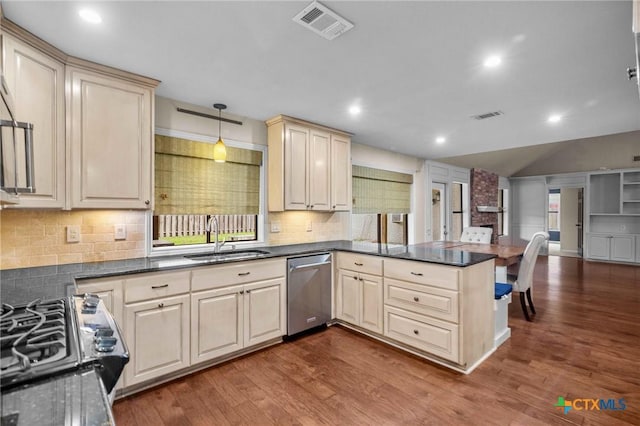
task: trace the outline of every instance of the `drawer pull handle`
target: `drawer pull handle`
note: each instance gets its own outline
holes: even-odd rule
[[[417,276],[423,276],[423,273],[421,273],[411,272],[412,275]]]
[[[152,289],[158,289],[165,288],[169,286],[169,284],[162,284],[164,285],[151,286]]]
[[[158,308],[163,308],[164,307],[164,303],[159,303],[158,306]]]
[[[415,297],[412,299],[416,302],[419,302],[419,297],[415,296],[417,297]]]
[[[249,272],[242,272],[237,274],[239,275],[237,276],[247,276],[251,273]]]
[[[363,263],[354,262],[355,265],[358,266],[363,266]]]
[[[413,330],[413,331],[415,335],[418,335],[419,333],[420,332],[416,329]]]

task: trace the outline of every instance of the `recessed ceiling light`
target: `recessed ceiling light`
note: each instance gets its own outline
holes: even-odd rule
[[[362,111],[360,106],[354,105],[349,108],[349,113],[354,116],[359,115],[361,112]]]
[[[102,19],[100,15],[95,11],[91,9],[81,9],[78,13],[81,18],[88,22],[93,24],[97,24],[102,22]]]
[[[446,142],[446,138],[442,136],[440,136],[436,138],[435,141],[438,144],[442,144]]]
[[[547,120],[550,123],[557,123],[561,121],[563,116],[556,114],[553,115],[549,116]]]
[[[500,56],[494,55],[485,59],[484,63],[483,63],[485,67],[489,68],[493,68],[498,66],[501,64],[502,60]]]

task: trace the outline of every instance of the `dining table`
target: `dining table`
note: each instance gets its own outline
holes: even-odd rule
[[[456,241],[435,241],[417,244],[415,245],[431,248],[459,250],[477,253],[493,254],[497,256],[495,259],[496,273],[496,282],[507,282],[507,271],[509,267],[517,267],[524,252],[525,246],[519,246],[499,244],[492,244],[476,243]]]

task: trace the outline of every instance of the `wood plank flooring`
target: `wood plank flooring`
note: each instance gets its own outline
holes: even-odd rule
[[[338,326],[328,330],[246,356],[118,401],[113,405],[117,425],[278,425],[285,424],[366,425],[426,424],[441,425],[542,425],[546,424],[613,425],[640,425],[640,267],[584,262],[579,258],[539,257],[535,271],[533,298],[538,313],[533,322],[525,322],[517,299],[508,307],[512,337],[470,375],[459,374]],[[626,410],[570,410],[566,415],[555,405],[560,395],[567,399],[625,399]]]

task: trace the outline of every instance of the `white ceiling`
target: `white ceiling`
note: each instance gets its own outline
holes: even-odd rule
[[[640,130],[640,101],[636,84],[626,80],[626,68],[636,63],[631,21],[632,1],[441,1],[411,2],[327,1],[322,3],[355,24],[354,29],[330,42],[291,21],[310,1],[196,2],[173,1],[147,2],[122,1],[114,2],[3,1],[4,16],[71,55],[160,79],[156,94],[209,108],[216,102],[227,103],[229,113],[261,120],[283,113],[355,133],[355,142],[431,159]],[[78,9],[89,4],[104,18],[100,25],[91,25],[78,19]],[[481,64],[490,53],[503,55],[502,67],[488,70]],[[478,122],[469,116],[497,110],[506,115]],[[360,116],[353,118],[346,111],[355,102],[363,108]],[[563,121],[553,126],[545,121],[551,113],[564,115]],[[433,140],[443,134],[448,142],[439,146]]]

